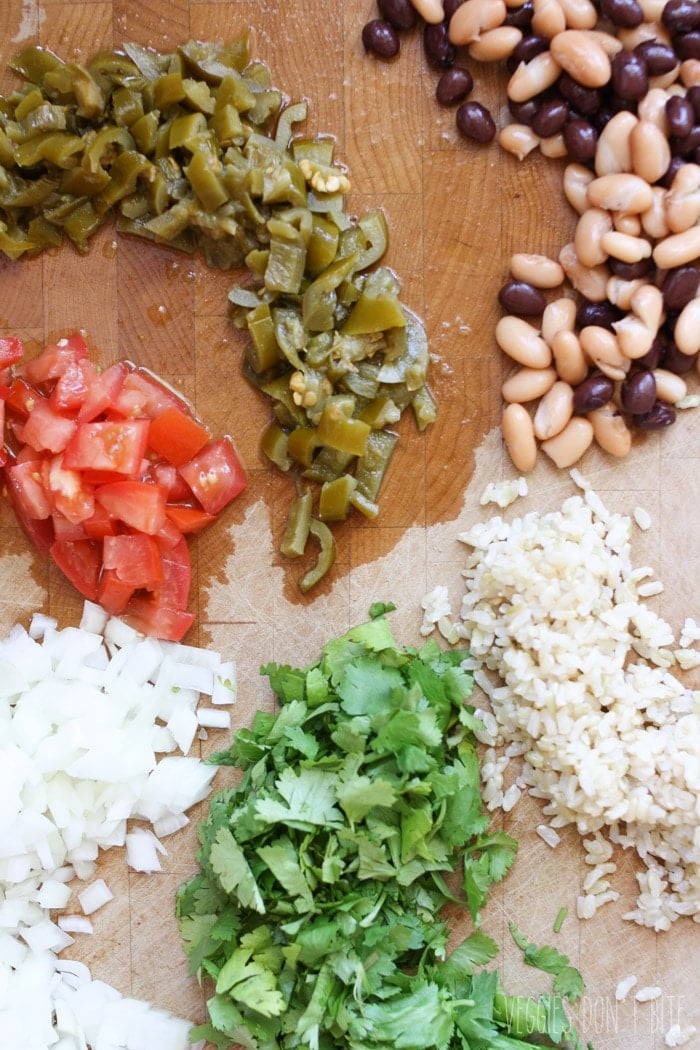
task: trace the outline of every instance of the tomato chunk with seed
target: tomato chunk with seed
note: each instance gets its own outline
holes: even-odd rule
[[[77,424],[72,438],[65,448],[64,465],[70,469],[113,472],[118,474],[133,475],[139,471],[147,449],[149,426],[148,420],[101,421]]]
[[[12,336],[0,338],[0,369],[4,369],[21,361],[24,355],[24,348],[22,342],[18,337]]]
[[[124,362],[119,362],[98,373],[96,369],[89,384],[84,398],[78,410],[77,416],[78,422],[90,422],[110,409],[120,392],[128,375],[128,368]]]
[[[35,384],[40,384],[50,380],[55,380],[64,372],[69,363],[88,356],[88,348],[82,336],[77,333],[53,344],[47,345],[36,358],[26,362],[23,371],[28,381]]]
[[[246,487],[246,475],[230,440],[222,438],[209,443],[187,463],[179,468],[181,474],[205,512],[215,516]]]

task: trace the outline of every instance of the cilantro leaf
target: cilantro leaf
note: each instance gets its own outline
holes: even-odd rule
[[[258,799],[255,806],[255,811],[259,818],[269,823],[282,823],[303,826],[338,824],[342,823],[342,812],[335,806],[334,777],[332,773],[317,769],[302,768],[296,773],[292,768],[285,768],[274,785],[281,796],[281,801],[271,797]]]
[[[265,913],[265,906],[262,896],[243,852],[228,828],[220,827],[217,832],[209,853],[209,862],[213,871],[218,877],[223,890],[228,893],[235,893],[243,906],[252,908],[259,913]]]

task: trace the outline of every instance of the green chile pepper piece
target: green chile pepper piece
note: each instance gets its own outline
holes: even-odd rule
[[[271,423],[265,430],[261,439],[261,449],[268,459],[284,472],[289,471],[292,465],[288,452],[288,434],[276,423]]]
[[[328,526],[316,519],[312,519],[309,526],[309,531],[318,541],[320,545],[320,552],[316,564],[299,579],[299,588],[305,594],[316,585],[330,569],[334,563],[336,554],[336,547],[334,538]]]
[[[283,537],[280,546],[280,550],[286,557],[293,558],[301,556],[305,549],[311,525],[312,499],[312,494],[308,490],[296,498],[292,504],[289,512]]]
[[[300,426],[292,430],[288,437],[288,453],[298,463],[305,467],[310,467],[315,451],[320,443],[316,428]]]
[[[30,46],[12,58],[8,64],[9,68],[21,75],[27,81],[38,85],[42,84],[47,73],[63,68],[64,62],[47,49],[37,46]]]
[[[424,384],[415,393],[411,403],[418,429],[422,432],[428,426],[436,421],[437,415],[437,404],[428,387]]]
[[[313,215],[312,220],[312,227],[307,249],[307,269],[309,273],[315,276],[330,266],[336,256],[340,233],[335,223],[321,215]]]
[[[315,332],[327,331],[333,328],[334,321],[335,293],[340,284],[355,271],[358,255],[352,254],[344,258],[338,259],[325,269],[307,288],[302,299],[302,323],[307,330]]]
[[[329,399],[324,408],[317,429],[318,443],[342,451],[361,456],[365,453],[369,437],[372,432],[369,424],[358,418],[350,418],[343,413],[333,399]]]
[[[368,499],[375,502],[391,458],[398,440],[398,435],[385,430],[372,430],[368,436],[364,454],[358,461],[355,472],[355,476],[359,493]]]
[[[43,162],[47,162],[59,168],[67,168],[73,164],[75,156],[84,149],[84,140],[79,136],[64,132],[58,131],[41,134],[15,146],[14,157],[18,166],[25,168],[32,168]]]
[[[397,297],[384,295],[374,296],[363,290],[341,330],[343,334],[352,335],[359,335],[383,332],[395,327],[405,327],[406,320],[403,308]]]
[[[263,302],[246,314],[246,322],[252,339],[246,349],[246,357],[253,371],[259,374],[268,371],[280,362],[281,356],[275,336],[274,324],[268,302]]]
[[[356,478],[348,474],[344,474],[339,477],[322,485],[319,496],[319,516],[322,521],[341,521],[346,519],[351,505],[350,498],[357,485]]]
[[[209,149],[205,147],[195,149],[188,165],[184,169],[189,183],[197,198],[208,212],[214,212],[228,200],[228,195],[217,170],[220,166],[219,162]]]

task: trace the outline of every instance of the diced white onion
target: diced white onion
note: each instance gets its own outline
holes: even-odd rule
[[[89,915],[95,912],[113,899],[113,894],[103,879],[97,879],[78,894],[78,899],[84,914]]]
[[[138,871],[157,871],[164,848],[159,836],[171,835],[189,822],[185,811],[208,795],[215,769],[186,754],[200,729],[196,709],[201,695],[218,704],[235,700],[235,666],[208,650],[145,638],[117,618],[109,618],[97,604],[85,602],[79,627],[59,628],[55,619],[36,612],[28,630],[16,625],[0,643],[0,991],[0,1044],[31,1050],[189,1050],[190,1022],[121,993],[93,977],[85,964],[59,956],[77,934],[93,933],[88,916],[113,899],[111,890],[95,871],[100,850],[126,845],[127,861]],[[84,914],[67,911],[53,921],[49,914],[79,904]],[[91,881],[73,899],[72,880]]]

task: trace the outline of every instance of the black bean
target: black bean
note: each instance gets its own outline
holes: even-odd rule
[[[581,117],[577,117],[568,121],[563,129],[563,141],[569,155],[573,161],[580,163],[586,163],[594,158],[598,139],[598,133],[592,124]]]
[[[498,294],[499,304],[510,314],[532,316],[540,314],[545,310],[546,300],[543,292],[526,281],[512,280],[502,286]]]
[[[687,89],[685,97],[690,101],[693,106],[697,120],[700,120],[700,85],[693,85]]]
[[[509,111],[514,120],[518,123],[524,124],[531,126],[537,112],[537,103],[532,99],[519,103],[509,99],[508,104]]]
[[[665,340],[663,347],[663,351],[660,358],[659,365],[668,371],[678,375],[684,375],[691,371],[695,365],[697,355],[687,354],[682,353],[678,348],[674,340],[670,338]]]
[[[635,54],[643,58],[646,63],[649,76],[658,76],[669,72],[677,66],[678,59],[673,48],[657,39],[643,40],[633,49]]]
[[[478,102],[470,101],[462,104],[458,109],[456,115],[456,124],[459,131],[467,137],[482,143],[486,143],[492,141],[496,133],[496,127],[492,117],[487,108]]]
[[[670,404],[662,401],[657,401],[651,410],[642,415],[634,417],[634,422],[636,426],[642,429],[651,430],[660,429],[670,425],[675,422],[676,414],[674,407]]]
[[[513,50],[512,57],[515,63],[528,62],[537,55],[549,50],[550,43],[547,37],[539,35],[533,34],[524,37],[520,40]]]
[[[458,49],[450,42],[448,34],[448,24],[446,20],[436,24],[425,24],[423,32],[423,46],[426,57],[430,65],[436,68],[448,68],[455,64]]]
[[[678,171],[683,167],[686,162],[682,156],[677,155],[672,157],[670,164],[663,176],[659,181],[658,179],[660,185],[666,188],[670,187]]]
[[[677,37],[675,42],[676,50],[680,59],[684,61],[688,59],[696,59],[700,58],[700,31],[696,29],[685,33]]]
[[[613,331],[613,324],[623,318],[623,312],[607,300],[597,302],[584,301],[577,307],[576,322],[578,328],[594,325]]]
[[[634,263],[627,263],[610,256],[607,263],[611,272],[616,276],[620,277],[625,280],[633,280],[647,275],[653,269],[653,260],[650,258],[640,260]]]
[[[691,265],[684,265],[669,270],[664,277],[661,287],[665,305],[667,309],[680,311],[696,295],[700,282],[700,271]]]
[[[620,99],[627,100],[640,100],[647,94],[649,87],[649,80],[646,62],[641,56],[629,51],[621,50],[611,59],[611,82],[613,89]]]
[[[387,21],[380,19],[373,19],[364,25],[361,36],[363,44],[366,50],[382,58],[391,58],[397,55],[400,49],[399,40],[395,30]]]
[[[520,28],[526,28],[530,25],[533,15],[533,5],[532,0],[527,0],[527,2],[518,7],[512,8],[507,8],[505,19],[503,25],[513,26]]]
[[[412,28],[416,24],[417,18],[416,11],[410,0],[377,0],[377,7],[381,18],[388,22],[397,30],[407,30]]]
[[[553,98],[540,103],[532,122],[532,129],[539,136],[545,138],[555,135],[562,131],[567,121],[570,112],[568,104],[562,99]]]
[[[641,24],[644,20],[644,15],[642,9],[636,0],[600,0],[600,10],[602,15],[616,26],[627,28],[633,28]]]
[[[598,112],[601,106],[602,96],[600,90],[582,85],[567,73],[563,72],[557,82],[557,87],[561,95],[569,101],[573,110],[584,116],[591,115]]]
[[[654,340],[650,349],[643,357],[637,359],[636,363],[640,367],[647,369],[654,369],[660,366],[662,358],[665,341],[662,336],[657,335]]]
[[[695,28],[700,24],[700,4],[695,0],[667,0],[661,15],[661,21],[664,26],[673,33],[686,32]]]
[[[633,372],[623,381],[620,388],[620,402],[623,409],[631,414],[638,415],[651,411],[656,401],[656,381],[652,372],[648,368]]]
[[[693,127],[696,119],[693,105],[687,98],[679,95],[672,95],[665,104],[665,111],[671,135],[678,137],[684,137],[689,134]]]
[[[670,139],[671,150],[674,157],[678,157],[689,161],[693,160],[694,154],[697,149],[700,145],[700,124],[696,124],[684,138],[675,138]]]
[[[609,402],[613,396],[615,389],[614,381],[601,373],[593,373],[574,388],[573,401],[573,409],[575,414],[585,414],[603,406]]]
[[[471,74],[465,67],[454,66],[446,70],[440,77],[436,89],[436,97],[439,104],[447,106],[462,101],[473,89],[474,82]]]

